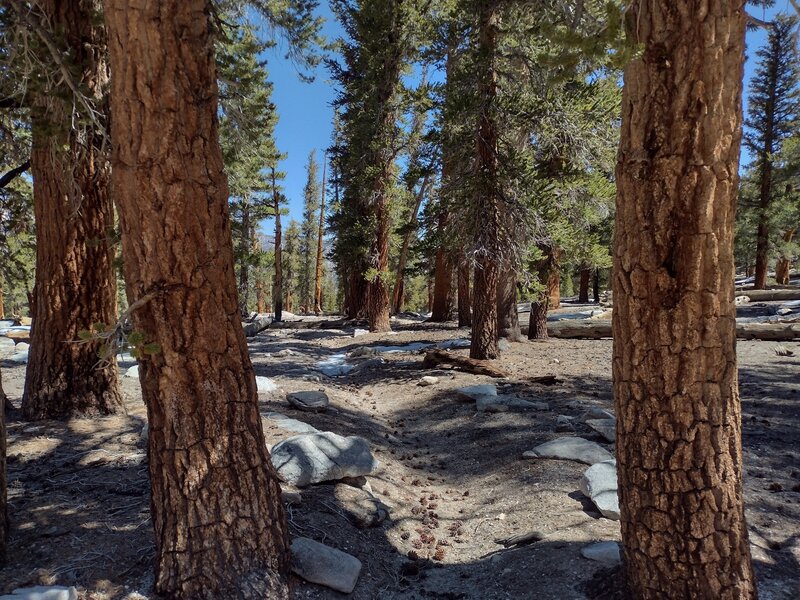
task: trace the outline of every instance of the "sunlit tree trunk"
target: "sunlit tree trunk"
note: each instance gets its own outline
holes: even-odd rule
[[[318,232],[317,241],[317,249],[315,269],[314,302],[314,312],[317,316],[322,313],[322,294],[323,260],[324,230],[325,220],[325,200],[327,180],[327,151],[323,156],[323,169],[321,191]]]
[[[134,324],[148,343],[159,343],[158,351],[140,362],[140,380],[149,422],[148,463],[151,485],[151,512],[155,538],[155,592],[168,598],[202,600],[288,598],[288,538],[279,485],[267,451],[259,413],[255,379],[239,317],[226,181],[218,139],[216,74],[208,11],[212,8],[206,0],[164,0],[133,5],[127,0],[106,0],[105,17],[109,33],[112,72],[113,192],[119,211],[127,287]]]
[[[497,299],[498,336],[514,342],[523,340],[521,333],[518,314],[517,299],[517,276],[515,271],[511,269],[502,269],[498,282]]]
[[[778,258],[776,266],[776,282],[781,285],[785,285],[789,284],[790,262],[788,256],[782,256]],[[795,233],[796,229],[789,229],[784,233],[783,240],[786,243],[791,243]],[[0,310],[2,310],[1,305]]]
[[[470,289],[470,269],[469,264],[465,257],[461,257],[458,267],[458,292],[458,319],[459,327],[470,327],[472,323]]]
[[[478,86],[481,104],[477,130],[477,159],[476,164],[479,187],[476,200],[478,204],[480,220],[474,276],[473,321],[470,357],[477,359],[493,359],[498,357],[497,314],[497,289],[499,273],[498,261],[499,255],[499,206],[497,172],[497,129],[493,114],[496,95],[495,55],[497,51],[499,20],[497,0],[480,0],[478,11],[480,67]]]
[[[275,222],[274,245],[274,275],[273,286],[274,320],[279,323],[282,319],[283,299],[283,281],[282,258],[282,240],[280,194],[277,189],[275,168],[273,166],[271,173],[273,207]]]
[[[63,37],[72,50],[58,59],[69,62],[70,76],[95,107],[96,117],[73,114],[75,104],[87,112],[65,81],[56,88],[36,95],[31,113],[32,125],[31,173],[33,177],[34,207],[36,230],[36,262],[32,332],[22,408],[27,419],[63,418],[78,414],[107,414],[123,410],[114,360],[98,364],[99,341],[76,344],[80,331],[92,329],[95,324],[109,326],[116,321],[116,285],[112,249],[113,213],[108,191],[109,167],[99,120],[105,120],[108,77],[105,30],[96,20],[99,3],[88,1],[77,3],[43,0],[36,4],[51,28]]]
[[[657,0],[633,4],[628,15],[628,34],[642,46],[642,54],[625,68],[621,139],[616,176],[618,183],[613,276],[613,374],[617,419],[617,455],[622,535],[626,576],[633,599],[751,599],[756,597],[743,505],[740,409],[735,344],[733,232],[738,181],[745,18],[744,0]]]
[[[436,251],[434,277],[433,303],[430,321],[435,322],[444,322],[450,319],[452,308],[452,282],[453,266],[449,250],[441,242]],[[448,213],[443,211],[438,215],[437,226],[438,237],[442,239],[449,224]]]

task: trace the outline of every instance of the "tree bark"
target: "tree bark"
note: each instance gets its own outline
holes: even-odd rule
[[[528,333],[528,339],[533,340],[544,340],[548,339],[547,317],[548,307],[548,299],[545,297],[537,301],[531,301],[531,311],[529,316]]]
[[[511,269],[505,269],[501,271],[498,283],[497,300],[498,336],[514,342],[518,342],[524,339],[521,334],[518,312],[517,301],[517,274]]]
[[[551,249],[552,253],[548,260],[549,269],[546,282],[548,293],[548,308],[555,309],[560,307],[560,276],[559,257],[560,251],[557,249]]]
[[[789,258],[784,255],[778,258],[776,266],[776,283],[779,285],[789,285],[790,263]],[[790,244],[797,229],[792,228],[784,232],[783,241]],[[2,310],[1,301],[0,303],[0,313]],[[0,300],[2,299],[0,292]]]
[[[0,282],[0,319],[5,319],[5,313],[4,296],[3,291],[2,282]]]
[[[108,158],[103,148],[104,134],[93,121],[87,125],[75,124],[73,112],[73,93],[65,83],[57,89],[40,93],[35,99],[31,114],[32,124],[31,170],[33,179],[36,232],[36,262],[31,346],[22,404],[23,415],[29,419],[66,418],[73,415],[108,414],[123,410],[115,361],[98,365],[99,340],[75,344],[80,332],[101,323],[107,326],[116,321],[116,285],[110,232],[113,228],[113,209],[108,193],[109,169]],[[95,22],[99,4],[92,2],[74,3],[44,0],[37,4],[51,27],[62,35],[73,52],[68,67],[82,89],[95,105],[98,119],[105,119],[108,72],[105,30]]]
[[[453,268],[450,253],[441,241],[436,251],[435,261],[434,284],[432,312],[429,320],[433,322],[444,322],[450,319],[452,311],[452,278]],[[439,239],[442,239],[449,223],[448,211],[441,211],[437,220],[437,231]]]
[[[323,266],[323,249],[324,235],[325,213],[325,203],[327,160],[327,151],[323,156],[323,169],[321,191],[319,222],[318,230],[317,249],[315,269],[314,313],[319,316],[322,312],[322,288]]]
[[[596,304],[600,302],[600,273],[599,268],[595,268],[593,276],[593,300]]]
[[[626,577],[632,596],[641,600],[670,598],[741,599],[756,597],[742,498],[741,418],[736,367],[733,238],[741,131],[741,94],[745,21],[744,0],[688,0],[678,3],[661,0],[634,4],[627,16],[628,34],[643,47],[643,53],[625,68],[621,138],[616,177],[618,183],[613,276],[613,376],[617,418],[617,454],[622,536]]]
[[[499,243],[499,204],[497,174],[498,167],[497,150],[497,129],[493,114],[496,95],[496,81],[495,58],[499,25],[497,0],[482,0],[479,4],[479,53],[483,59],[480,69],[479,92],[481,104],[477,130],[477,158],[476,165],[479,188],[476,199],[481,220],[479,227],[474,282],[474,307],[470,357],[477,359],[493,359],[499,356],[497,330],[497,299]]]
[[[280,195],[277,188],[275,168],[271,167],[271,176],[275,224],[274,245],[274,253],[275,269],[273,287],[274,317],[274,322],[279,322],[282,320],[283,298],[282,246],[282,238],[280,206]]]
[[[580,272],[580,279],[578,301],[581,303],[589,303],[589,286],[591,274],[591,270],[587,265],[582,265]]]
[[[461,257],[458,267],[458,321],[459,327],[470,327],[472,323],[470,291],[470,270],[469,263],[465,257]]]
[[[176,599],[223,599],[288,598],[289,548],[279,485],[267,451],[259,413],[255,379],[238,311],[226,181],[218,139],[216,75],[209,17],[210,4],[204,0],[163,0],[132,5],[126,0],[106,0],[105,18],[109,32],[112,73],[112,113],[114,128],[113,193],[119,211],[127,287],[135,327],[150,342],[159,343],[160,351],[140,363],[140,379],[150,427],[148,457],[151,486],[151,512],[156,541],[155,591]]]
[[[249,202],[243,199],[242,208],[242,216],[240,246],[240,254],[239,283],[238,289],[239,299],[239,309],[241,316],[246,317],[249,315],[248,306],[249,286],[249,261],[248,256],[251,245],[251,236],[250,213]]]

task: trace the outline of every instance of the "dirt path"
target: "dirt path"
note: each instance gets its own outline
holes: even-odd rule
[[[601,517],[577,488],[586,465],[565,461],[521,459],[521,453],[555,437],[557,415],[576,416],[577,434],[614,449],[579,420],[589,407],[611,408],[610,341],[553,340],[546,343],[513,344],[498,363],[512,374],[500,391],[548,404],[550,409],[481,414],[454,391],[461,386],[490,382],[489,378],[454,372],[421,370],[419,353],[382,353],[353,361],[363,366],[342,377],[326,378],[315,369],[318,360],[365,346],[435,343],[468,335],[466,330],[408,324],[396,336],[366,335],[353,338],[352,331],[289,330],[264,332],[250,343],[257,374],[271,377],[286,391],[324,389],[332,399],[329,411],[305,414],[287,405],[283,393],[262,396],[263,412],[275,411],[328,431],[367,438],[382,466],[368,481],[375,495],[391,509],[391,518],[377,527],[359,530],[349,519],[332,483],[301,489],[302,503],[288,507],[292,534],[311,537],[357,556],[365,564],[353,598],[463,598],[481,600],[508,598],[585,598],[585,584],[599,572],[598,583],[609,577],[600,565],[580,557],[580,548],[592,541],[619,538],[619,524]],[[84,598],[140,598],[150,590],[151,545],[145,456],[139,434],[145,418],[136,379],[123,379],[129,417],[28,425],[11,413],[9,478],[12,516],[12,563],[0,572],[0,592],[32,583],[74,584],[85,590]],[[747,512],[762,598],[791,599],[800,597],[800,359],[775,356],[773,343],[739,342],[744,419]],[[25,368],[2,365],[6,390],[18,406]],[[495,540],[535,530],[545,539],[522,547],[505,548]],[[338,598],[344,596],[298,580],[297,598]],[[271,424],[265,431],[271,445],[293,434]],[[529,383],[530,376],[556,374],[560,382],[552,387]],[[439,383],[425,387],[417,385],[422,375],[436,375]],[[800,344],[790,346],[799,356]]]

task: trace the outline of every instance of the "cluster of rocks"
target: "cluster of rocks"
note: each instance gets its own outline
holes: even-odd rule
[[[55,586],[38,586],[34,587],[14,589],[10,595],[4,595],[0,596],[0,600],[78,600],[78,595],[75,587]]]
[[[520,410],[549,410],[549,404],[542,402],[535,402],[523,399],[513,395],[505,394],[499,394],[497,388],[494,384],[480,384],[460,388],[456,390],[459,395],[468,399],[475,401],[475,405],[478,412],[505,412],[513,409]]]
[[[617,478],[616,461],[611,453],[597,442],[574,436],[567,436],[558,438],[539,445],[532,450],[523,453],[523,458],[540,458],[570,460],[590,465],[583,474],[579,483],[579,490],[589,498],[603,517],[618,521],[620,517]],[[608,411],[593,407],[583,416],[583,422],[608,442],[614,443],[616,431],[616,418]],[[612,541],[602,541],[585,547],[580,551],[583,557],[611,566],[620,563],[620,554],[619,543]],[[560,414],[557,420],[556,431],[575,431],[575,418]]]

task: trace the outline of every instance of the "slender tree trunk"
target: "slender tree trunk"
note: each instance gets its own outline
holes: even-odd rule
[[[759,203],[759,213],[757,231],[757,239],[755,273],[754,289],[767,289],[767,282],[769,251],[769,208],[771,201],[771,175],[772,167],[771,163],[767,161],[762,167],[760,196]]]
[[[6,411],[7,399],[2,386],[2,373],[0,370],[0,565],[5,564],[7,555],[7,544],[9,524],[7,505],[7,486],[6,463],[7,448],[6,429]]]
[[[531,311],[529,316],[528,339],[533,340],[548,340],[548,335],[547,326],[548,298],[546,295],[537,301],[531,301]]]
[[[591,274],[591,270],[587,265],[582,265],[580,272],[579,297],[578,300],[581,303],[588,303],[589,299],[589,286]]]
[[[497,296],[498,336],[514,342],[523,341],[519,321],[517,302],[517,275],[515,271],[511,269],[503,269],[499,278]]]
[[[687,598],[712,600],[756,598],[743,506],[740,407],[736,381],[733,231],[738,182],[745,19],[744,0],[689,0],[676,4],[669,0],[634,4],[628,18],[629,35],[644,47],[641,56],[626,66],[620,147],[616,176],[618,184],[613,273],[613,376],[617,418],[617,455],[622,535],[627,579],[632,597],[639,599]]]
[[[323,251],[325,212],[326,175],[327,167],[327,152],[325,152],[323,158],[323,170],[321,191],[320,210],[318,233],[315,273],[314,313],[319,316],[322,312],[322,288],[323,266]]]
[[[416,230],[418,212],[427,190],[428,180],[428,175],[423,177],[419,190],[416,195],[414,206],[410,214],[407,229],[404,235],[399,256],[392,298],[392,313],[395,314],[402,312],[404,307],[404,290],[405,274],[412,237]]]
[[[216,75],[209,17],[210,4],[204,0],[164,0],[131,6],[127,0],[106,0],[105,18],[109,32],[112,73],[112,112],[114,128],[113,194],[119,211],[128,295],[135,327],[148,342],[158,343],[161,350],[140,364],[140,379],[150,427],[148,457],[151,486],[151,512],[155,536],[155,592],[174,599],[288,599],[289,548],[279,485],[267,451],[259,413],[255,379],[239,317],[225,174],[218,140]]]
[[[277,189],[275,169],[273,166],[271,172],[274,218],[275,218],[274,251],[275,269],[273,286],[274,320],[278,322],[282,321],[283,299],[283,282],[282,259],[282,239],[280,205],[280,195]]]
[[[366,306],[369,330],[373,332],[386,332],[391,330],[390,322],[388,286],[384,276],[388,272],[389,250],[389,228],[388,199],[384,190],[380,193],[376,208],[377,228],[377,235],[370,253],[372,260],[371,267],[377,272],[367,285],[367,302]]]
[[[452,311],[452,283],[453,267],[450,253],[442,242],[436,249],[432,314],[429,321],[436,322],[444,322],[450,319]],[[449,223],[448,212],[444,210],[439,213],[437,224],[437,231],[439,239],[443,238]]]
[[[499,241],[499,201],[497,189],[497,132],[493,114],[496,94],[496,82],[495,59],[499,22],[497,0],[481,0],[479,7],[479,51],[483,59],[480,69],[479,91],[481,103],[477,134],[477,159],[476,164],[479,187],[477,200],[481,222],[478,240],[478,250],[475,263],[473,322],[470,357],[477,359],[493,359],[498,357],[497,316],[497,300]]]
[[[109,168],[107,155],[103,148],[103,133],[95,123],[81,125],[74,122],[72,93],[65,83],[57,89],[42,93],[34,101],[32,112],[32,133],[31,169],[33,178],[36,231],[36,267],[31,345],[22,405],[23,415],[29,419],[63,418],[79,414],[107,414],[123,410],[115,361],[98,365],[99,341],[78,344],[79,332],[99,323],[109,325],[116,321],[116,284],[110,235],[113,228],[113,209],[108,193]],[[69,64],[71,72],[98,110],[97,119],[105,119],[108,72],[105,30],[95,21],[99,4],[90,1],[78,3],[43,0],[37,4],[51,27],[59,32],[74,51]]]
[[[595,268],[593,275],[593,285],[592,283],[593,291],[593,300],[596,304],[600,302],[600,272],[599,268]]]
[[[549,271],[547,277],[546,283],[548,291],[548,308],[560,308],[560,264],[559,262],[560,250],[556,248],[550,248],[551,255],[548,257]]]
[[[778,258],[776,266],[776,282],[780,285],[789,285],[790,263],[789,258],[784,255]],[[797,229],[792,228],[784,232],[783,241],[786,243],[791,243]],[[2,311],[2,306],[0,306],[0,311]],[[1,293],[0,295],[0,301],[1,299]]]
[[[251,237],[250,214],[249,203],[243,201],[242,210],[242,228],[240,242],[240,252],[239,287],[238,291],[239,295],[239,309],[240,313],[244,318],[249,315],[248,307],[249,285],[249,265],[248,252],[251,245]]]
[[[5,311],[4,298],[3,291],[2,282],[0,282],[0,319],[5,319]]]
[[[470,327],[472,323],[470,295],[470,270],[469,263],[465,257],[461,257],[458,267],[458,319],[459,327]]]
[[[264,270],[259,259],[257,266],[254,270],[254,286],[256,301],[256,310],[259,315],[268,312],[265,290],[267,286],[264,275]],[[255,230],[251,228],[251,251],[253,255],[260,256],[262,249],[261,243]]]

